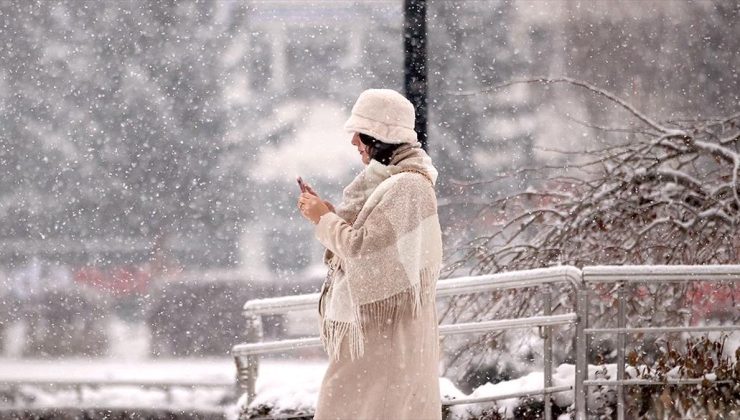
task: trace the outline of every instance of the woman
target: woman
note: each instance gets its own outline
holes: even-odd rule
[[[335,209],[310,188],[299,197],[298,204],[303,216],[315,224],[314,235],[326,248],[323,258],[329,269],[319,304],[321,340],[331,359],[321,385],[315,416],[317,420],[340,419],[441,419],[438,373],[439,348],[435,293],[442,257],[442,247],[434,187],[437,171],[417,140],[413,105],[397,91],[371,88],[360,95],[345,126],[353,134],[352,143],[361,155],[365,168],[343,191],[342,203]]]

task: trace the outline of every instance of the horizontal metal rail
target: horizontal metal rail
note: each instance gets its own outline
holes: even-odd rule
[[[276,341],[252,343],[244,343],[236,345],[233,347],[231,352],[233,357],[245,357],[250,355],[265,354],[276,352],[289,351],[307,348],[321,347],[321,342],[319,337],[307,337],[303,338]]]
[[[691,379],[670,379],[662,380],[636,379],[610,380],[587,380],[583,382],[585,386],[616,386],[621,385],[625,386],[634,385],[638,386],[661,385],[692,385],[701,384],[707,381],[714,384],[734,383],[737,381],[731,380],[721,380],[719,381],[708,378],[703,379],[699,378],[695,378]]]
[[[295,311],[315,309],[320,297],[320,293],[313,293],[301,295],[248,300],[243,308],[244,315],[263,315],[280,314]]]
[[[91,418],[108,419],[117,419],[121,418],[130,419],[168,419],[181,417],[203,419],[224,419],[224,409],[205,407],[201,404],[196,403],[188,404],[174,404],[152,406],[151,402],[133,403],[129,405],[106,404],[77,402],[73,407],[61,407],[52,400],[48,402],[35,402],[31,405],[13,406],[0,406],[0,419],[46,419],[50,418],[73,419],[87,419]],[[193,413],[183,414],[186,410]],[[287,417],[294,419],[301,419],[298,417]],[[23,417],[18,416],[21,412]]]
[[[468,404],[543,394],[546,403],[545,416],[553,414],[548,409],[549,394],[573,390],[576,419],[585,419],[587,415],[586,386],[617,386],[617,412],[619,420],[624,418],[624,386],[639,386],[698,384],[710,379],[624,379],[625,357],[624,353],[625,335],[637,333],[664,333],[726,331],[739,331],[740,326],[703,326],[627,327],[625,321],[626,285],[640,283],[644,284],[666,282],[740,282],[740,265],[662,266],[589,266],[582,269],[567,266],[439,280],[436,289],[437,298],[459,295],[543,286],[544,301],[548,302],[548,285],[554,283],[567,283],[571,285],[576,303],[576,312],[550,316],[549,303],[545,303],[544,316],[442,325],[438,327],[440,335],[471,334],[516,328],[550,327],[557,325],[576,324],[576,374],[573,386],[553,387],[546,367],[544,389],[496,396],[452,399],[442,401],[444,405]],[[315,337],[260,343],[261,335],[260,315],[315,309],[319,299],[319,293],[307,295],[254,300],[246,303],[243,308],[247,320],[247,343],[234,346],[232,353],[236,360],[240,380],[245,381],[249,400],[254,396],[254,381],[256,376],[259,354],[280,352],[321,345],[320,339]],[[588,380],[587,366],[588,336],[613,332],[618,336],[617,367],[617,380]],[[617,283],[619,310],[617,328],[589,328],[589,284]],[[715,383],[726,383],[730,381],[711,381]],[[545,341],[551,333],[545,332]]]
[[[549,394],[569,391],[573,390],[573,386],[559,386],[557,387],[550,387],[537,390],[525,391],[494,396],[476,397],[452,399],[443,399],[441,404],[447,406],[456,405],[471,404],[475,403],[496,401],[513,398],[529,397],[529,396]]]
[[[49,380],[41,379],[3,379],[2,382],[5,385],[15,386],[24,385],[45,386],[52,387],[58,386],[63,387],[69,387],[88,386],[92,387],[107,386],[132,386],[152,388],[161,388],[184,387],[190,388],[201,387],[235,387],[235,381],[179,381],[175,380],[171,381],[161,380],[154,381],[142,380],[118,380],[110,379],[88,380],[60,379]]]
[[[583,331],[588,334],[609,333],[626,333],[630,334],[643,333],[659,333],[700,332],[725,331],[740,331],[740,325],[728,325],[724,326],[708,326],[692,327],[688,326],[684,327],[636,327],[614,328],[588,328]]]
[[[577,315],[574,313],[545,316],[537,316],[525,318],[521,318],[498,320],[452,324],[448,324],[439,326],[439,333],[442,335],[448,335],[472,333],[480,333],[494,331],[498,331],[513,328],[528,328],[572,324],[577,321]]]
[[[612,283],[616,282],[635,283],[664,282],[685,282],[706,280],[711,281],[740,281],[740,265],[694,265],[690,266],[672,265],[637,266],[587,266],[582,269],[584,283]]]
[[[570,266],[555,267],[493,274],[488,275],[464,277],[440,280],[437,283],[436,294],[437,298],[459,295],[517,288],[532,287],[561,282],[568,282],[576,288],[581,286],[581,271],[577,268]],[[319,293],[302,295],[251,300],[245,303],[243,309],[246,315],[271,314],[279,314],[291,311],[314,309],[318,302],[320,295]]]
[[[516,328],[532,328],[544,326],[549,326],[573,324],[577,321],[577,315],[572,313],[558,315],[533,317],[453,324],[439,325],[439,335],[449,335],[475,333],[481,333]],[[309,337],[296,339],[266,342],[238,344],[232,348],[232,356],[237,357],[245,357],[251,355],[296,350],[303,348],[320,347],[321,343],[319,337]]]
[[[568,282],[576,289],[582,287],[581,270],[572,266],[559,266],[547,268],[498,273],[487,275],[463,277],[438,281],[437,290],[437,296],[441,297],[498,290],[532,287],[561,282]]]
[[[106,378],[91,380],[61,379],[46,380],[44,379],[3,379],[2,384],[11,388],[10,399],[15,399],[13,390],[21,386],[34,386],[44,388],[73,388],[76,392],[78,405],[85,401],[83,388],[124,387],[152,388],[161,390],[165,392],[167,403],[173,403],[173,388],[228,388],[232,389],[236,387],[236,380],[228,381],[190,381],[168,380],[125,380],[107,379]]]

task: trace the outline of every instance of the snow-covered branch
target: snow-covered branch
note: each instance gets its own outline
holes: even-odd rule
[[[456,251],[457,259],[450,266],[470,269],[469,274],[487,274],[493,272],[536,268],[562,264],[581,266],[599,264],[711,264],[734,263],[740,259],[740,242],[737,231],[740,221],[740,163],[737,140],[740,135],[740,113],[731,117],[681,122],[679,129],[668,128],[668,124],[658,123],[607,92],[587,84],[569,79],[540,79],[510,83],[561,81],[584,87],[620,104],[652,129],[629,132],[629,141],[593,150],[561,154],[574,161],[559,173],[551,168],[533,168],[523,168],[532,184],[506,196],[493,199],[480,212],[481,235]],[[541,303],[531,291],[513,291],[495,296],[469,296],[456,298],[456,310],[445,313],[458,321],[496,317],[507,318],[540,310]],[[664,317],[680,316],[676,308],[689,285],[662,285],[660,290],[650,291],[650,298],[665,311]],[[502,339],[497,332],[461,350],[462,354],[483,354]],[[515,176],[516,171],[498,176],[497,180]],[[630,313],[640,315],[643,308],[631,308]],[[459,182],[460,189],[476,187]],[[566,308],[574,302],[561,302]],[[475,357],[468,356],[466,360],[476,361]]]

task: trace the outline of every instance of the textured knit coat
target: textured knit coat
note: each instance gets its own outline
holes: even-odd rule
[[[416,286],[382,301],[360,306],[362,348],[359,356],[348,332],[324,340],[331,358],[320,389],[315,416],[317,420],[344,419],[348,420],[383,419],[441,420],[441,408],[438,375],[439,347],[435,292],[438,269],[416,272]],[[434,189],[435,173],[431,179],[417,171],[395,173],[385,181],[384,202],[385,214],[372,216],[373,209],[360,211],[358,219],[366,221],[364,226],[384,238],[379,242],[399,251],[398,258],[391,257],[361,273],[351,271],[355,288],[363,288],[363,296],[373,296],[373,288],[396,284],[388,280],[400,274],[415,276],[404,265],[419,270],[424,264],[399,264],[413,258],[403,255],[406,250],[421,249],[423,254],[434,254],[433,262],[441,258],[441,240]],[[321,217],[315,229],[315,236],[327,249],[325,258],[333,278],[324,285],[319,311],[326,316],[327,302],[342,300],[342,294],[334,291],[334,285],[342,282],[348,274],[342,266],[330,263],[352,258],[361,259],[363,246],[380,247],[376,238],[363,244],[366,239],[352,224],[335,213],[327,213]],[[404,147],[392,163],[403,167],[404,156],[418,156],[423,151]],[[410,235],[402,230],[426,232],[423,237]],[[409,244],[407,237],[413,237],[416,244]]]

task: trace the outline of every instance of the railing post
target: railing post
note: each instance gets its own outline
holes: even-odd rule
[[[543,368],[544,372],[544,388],[549,389],[552,385],[552,326],[544,326],[544,364]],[[551,287],[545,284],[543,294],[543,316],[550,316],[552,313],[552,300]],[[546,391],[543,396],[544,406],[544,420],[550,420],[552,416],[550,393]]]
[[[617,335],[617,381],[623,381],[625,374],[625,333],[621,330]],[[617,292],[618,306],[618,328],[626,328],[625,309],[625,283],[619,283]],[[624,420],[624,387],[621,383],[617,383],[617,416],[618,420]]]
[[[588,378],[587,351],[587,339],[585,331],[588,325],[588,291],[584,286],[576,291],[576,307],[578,318],[576,325],[576,370],[574,382],[575,416],[576,420],[585,420],[587,416],[587,407],[586,390],[583,382]]]
[[[77,398],[78,403],[80,404],[83,402],[84,398],[82,385],[81,384],[77,384],[75,387]]]
[[[14,408],[19,406],[19,387],[17,386],[11,385],[9,389],[9,395]]]
[[[247,362],[246,371],[247,372],[246,377],[240,378],[241,386],[245,389],[247,396],[247,404],[254,400],[256,393],[256,381],[258,373],[259,355],[250,355],[246,357]],[[261,316],[257,314],[252,314],[247,316],[246,331],[246,341],[249,343],[257,343],[262,341],[263,335],[263,330]]]

